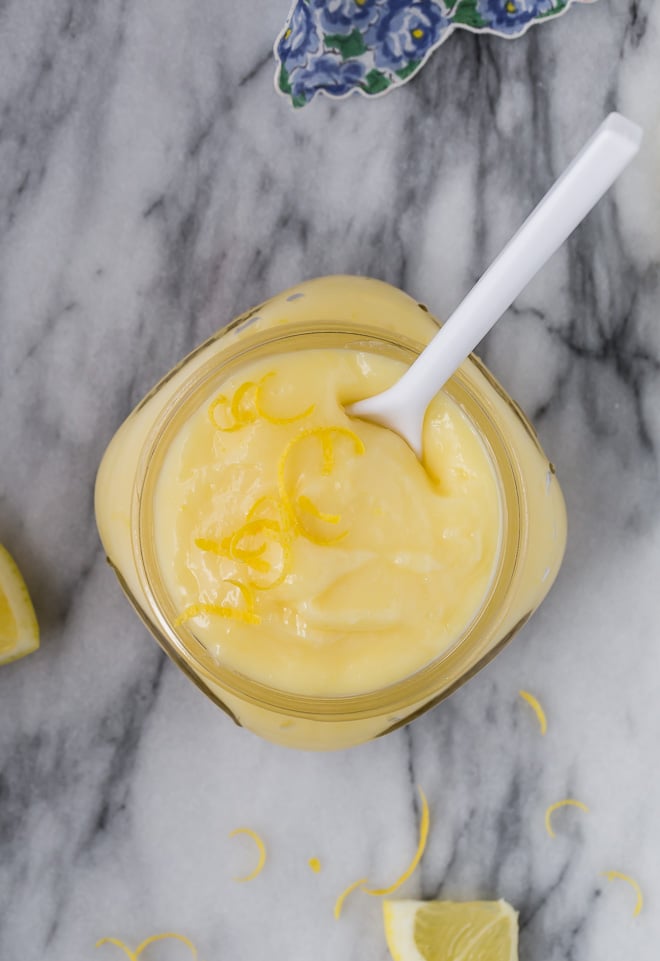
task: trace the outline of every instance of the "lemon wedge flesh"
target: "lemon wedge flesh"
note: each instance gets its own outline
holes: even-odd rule
[[[14,560],[4,547],[0,544],[0,664],[7,663],[29,654],[39,647],[39,630],[33,607],[23,578]]]
[[[447,901],[385,901],[383,907],[386,939],[394,961],[518,961],[518,915],[509,904],[502,900],[492,902],[480,901],[462,903]]]

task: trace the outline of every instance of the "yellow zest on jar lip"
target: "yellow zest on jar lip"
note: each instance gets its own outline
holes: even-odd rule
[[[240,834],[244,834],[250,837],[254,841],[257,846],[259,854],[258,862],[253,871],[244,876],[232,878],[237,882],[246,882],[254,879],[260,874],[265,864],[266,858],[266,848],[262,839],[258,833],[251,828],[239,827],[230,832],[229,837],[232,838]]]
[[[255,407],[258,415],[270,423],[276,425],[284,425],[296,422],[309,416],[315,411],[315,404],[310,405],[307,409],[298,414],[287,417],[281,417],[270,414],[265,410],[263,399],[263,387],[266,381],[271,378],[276,376],[276,371],[271,371],[262,377],[258,383],[256,391],[255,402]]]
[[[547,728],[547,721],[545,713],[538,699],[528,692],[524,690],[520,690],[518,695],[528,703],[535,713],[539,723],[542,736],[546,734]]]
[[[335,920],[339,920],[344,903],[346,899],[354,890],[367,883],[367,878],[362,878],[352,883],[346,888],[341,893],[336,900],[334,907],[334,916]]]
[[[404,884],[413,873],[417,867],[422,857],[427,844],[430,822],[429,806],[425,795],[421,787],[417,787],[419,792],[422,804],[422,813],[420,823],[420,830],[418,846],[415,855],[407,868],[403,873],[393,884],[386,888],[380,889],[365,889],[367,894],[375,896],[386,896],[391,894]]]
[[[570,798],[566,798],[556,802],[550,805],[545,812],[545,826],[549,836],[554,838],[556,836],[551,823],[551,818],[554,812],[560,808],[567,806],[572,806],[578,808],[586,813],[589,813],[589,808],[582,802],[578,800]]]
[[[118,939],[109,937],[105,937],[97,941],[95,947],[97,948],[105,944],[111,944],[121,949],[128,958],[132,961],[136,961],[147,947],[155,943],[166,940],[177,940],[186,946],[190,951],[194,960],[197,961],[198,957],[198,952],[196,947],[191,940],[183,935],[173,932],[169,932],[151,936],[140,943],[134,952],[122,941]]]
[[[616,880],[621,880],[627,883],[632,887],[636,894],[637,898],[633,912],[633,916],[639,915],[643,907],[643,894],[640,885],[635,879],[628,875],[615,870],[611,870],[602,873],[609,881]]]

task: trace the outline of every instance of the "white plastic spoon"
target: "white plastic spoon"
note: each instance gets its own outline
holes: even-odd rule
[[[541,268],[563,243],[618,177],[638,151],[642,137],[642,129],[619,113],[611,113],[604,121],[432,340],[406,372],[390,389],[355,403],[346,409],[350,415],[374,421],[399,433],[421,459],[422,453],[422,431],[425,412],[431,400]]]

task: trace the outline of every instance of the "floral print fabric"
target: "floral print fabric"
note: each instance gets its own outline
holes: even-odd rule
[[[491,33],[510,38],[520,36],[533,24],[562,14],[575,2],[591,2],[591,0],[295,0],[283,30],[275,43],[275,54],[278,61],[276,84],[279,91],[290,97],[295,107],[306,105],[319,91],[334,97],[341,97],[355,91],[368,95],[380,94],[404,82],[420,68],[431,53],[457,28]]]

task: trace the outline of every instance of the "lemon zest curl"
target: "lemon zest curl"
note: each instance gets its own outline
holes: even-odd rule
[[[111,944],[117,947],[124,952],[129,961],[136,961],[145,950],[146,948],[155,943],[165,940],[177,940],[186,946],[190,951],[194,960],[197,961],[198,957],[198,952],[196,947],[191,940],[183,935],[173,932],[167,932],[150,936],[141,942],[133,952],[123,941],[110,937],[106,937],[102,938],[96,942],[95,947],[98,948],[106,944]]]
[[[261,872],[266,862],[266,847],[260,835],[252,829],[243,827],[239,827],[230,832],[229,837],[232,838],[240,834],[244,834],[250,837],[254,841],[257,846],[259,854],[258,862],[253,871],[244,876],[232,878],[237,882],[245,882],[250,881],[257,877]]]
[[[548,835],[553,838],[556,836],[551,823],[551,818],[553,813],[560,808],[567,806],[572,806],[578,808],[586,813],[589,813],[589,808],[582,802],[578,800],[570,798],[566,798],[556,802],[550,805],[545,812],[545,825]]]
[[[611,881],[616,879],[624,881],[630,885],[636,893],[637,899],[633,912],[633,916],[638,916],[642,910],[644,901],[642,891],[638,882],[633,878],[621,872],[614,870],[603,872],[604,877]]]
[[[540,703],[536,697],[530,693],[524,690],[520,690],[519,693],[520,697],[528,703],[536,715],[539,723],[541,735],[545,735],[547,731],[547,719],[544,711]]]

